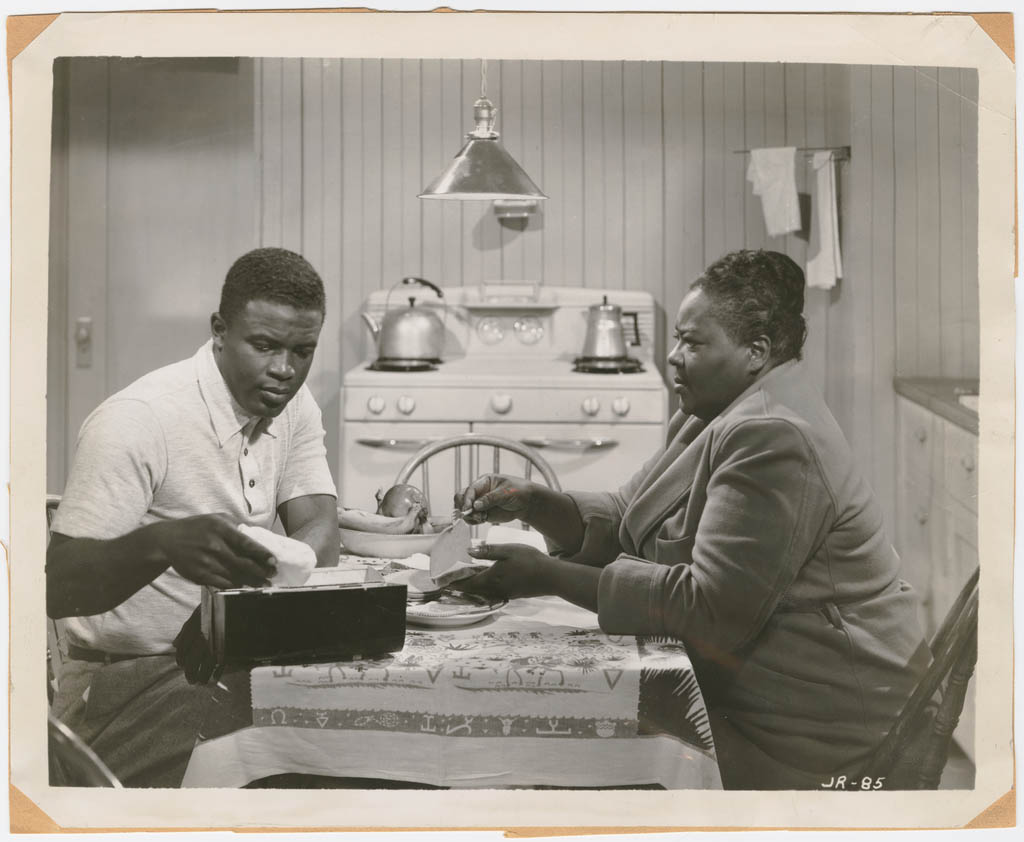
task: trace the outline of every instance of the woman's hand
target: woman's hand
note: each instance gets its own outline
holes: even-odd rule
[[[485,571],[458,582],[456,586],[459,590],[491,598],[516,598],[546,595],[551,592],[547,574],[550,566],[556,564],[555,560],[533,547],[523,544],[512,544],[490,545],[483,544],[468,551],[473,558],[493,560],[495,564]]]
[[[526,520],[536,485],[528,480],[501,475],[490,474],[478,479],[464,490],[455,494],[455,506],[459,512],[470,512],[463,516],[468,523],[477,524],[485,522],[502,523],[515,519]]]

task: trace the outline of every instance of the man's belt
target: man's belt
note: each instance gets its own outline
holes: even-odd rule
[[[145,657],[145,655],[135,654],[124,654],[110,653],[79,646],[75,644],[68,644],[67,649],[67,654],[70,659],[98,663],[110,664],[121,661]]]

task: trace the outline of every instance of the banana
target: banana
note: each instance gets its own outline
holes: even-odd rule
[[[339,525],[343,528],[366,532],[386,534],[408,534],[415,529],[422,507],[414,504],[404,516],[398,517],[390,517],[355,509],[338,508]]]

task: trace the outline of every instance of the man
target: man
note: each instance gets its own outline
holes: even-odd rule
[[[149,373],[105,401],[85,420],[62,501],[52,523],[47,559],[47,614],[65,620],[69,659],[60,677],[53,711],[84,738],[126,786],[179,786],[212,695],[209,686],[192,684],[176,663],[175,638],[187,662],[196,653],[197,611],[202,586],[231,587],[264,584],[275,572],[270,552],[235,529],[240,523],[270,528],[278,515],[287,534],[313,547],[319,567],[337,563],[339,544],[335,488],[327,465],[321,414],[305,382],[323,322],[326,305],[322,281],[307,260],[285,249],[262,248],[239,257],[226,275],[218,311],[211,316],[212,337],[193,357]]]

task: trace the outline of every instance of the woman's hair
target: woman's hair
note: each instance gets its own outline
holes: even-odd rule
[[[227,320],[243,310],[250,300],[263,300],[290,305],[298,310],[318,310],[325,314],[325,295],[322,280],[314,268],[301,255],[285,249],[268,247],[252,250],[236,260],[228,272],[222,289],[219,310],[221,317]]]
[[[740,250],[728,254],[711,264],[693,284],[692,289],[702,289],[710,301],[711,312],[734,342],[746,344],[763,335],[771,339],[771,359],[777,363],[800,358],[807,331],[803,314],[805,277],[802,270],[791,258],[779,252],[760,250]]]

